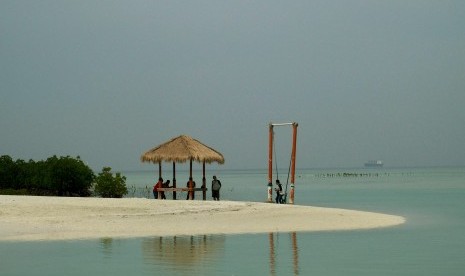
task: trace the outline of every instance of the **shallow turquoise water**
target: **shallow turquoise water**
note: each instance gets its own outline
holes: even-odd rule
[[[302,170],[297,172],[296,185],[296,203],[300,204],[372,211],[401,215],[407,218],[407,223],[397,227],[369,230],[304,233],[271,233],[247,235],[220,235],[137,238],[133,239],[105,239],[81,241],[51,242],[0,242],[0,275],[145,275],[184,275],[194,273],[198,275],[249,275],[253,274],[286,275],[464,275],[465,268],[465,168],[435,168],[431,169],[335,170]],[[266,171],[215,171],[223,183],[222,198],[232,200],[245,200],[262,201],[266,200]],[[127,184],[143,188],[152,185],[153,173],[124,173],[128,178]],[[344,172],[371,175],[343,177],[336,174]],[[178,178],[183,179],[187,172],[180,172]]]

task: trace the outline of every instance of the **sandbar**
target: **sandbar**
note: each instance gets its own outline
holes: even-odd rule
[[[53,197],[31,196],[12,196],[0,195],[0,241],[27,241],[114,238],[123,238],[212,234],[230,234],[310,231],[328,231],[366,229],[397,226],[405,222],[405,218],[400,216],[369,212],[342,209],[307,206],[235,201],[211,201],[159,200],[139,198],[108,199],[104,198]]]

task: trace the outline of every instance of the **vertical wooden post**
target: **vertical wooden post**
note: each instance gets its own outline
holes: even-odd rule
[[[296,154],[296,150],[297,134],[297,130],[298,124],[294,122],[292,125],[293,127],[293,139],[292,144],[291,163],[291,176],[290,195],[289,204],[294,204],[294,200],[295,186],[295,174]]]
[[[269,145],[268,152],[269,150],[268,170],[268,176],[267,195],[267,200],[268,202],[272,202],[272,169],[273,161],[272,163],[273,157],[273,126],[270,122],[269,127]]]
[[[176,188],[176,169],[175,162],[173,162],[173,188]],[[176,200],[176,191],[173,191],[173,200]]]
[[[193,190],[192,175],[192,159],[190,159],[190,165],[189,182],[189,187],[188,196],[189,200],[193,200],[193,193],[192,188]]]
[[[203,194],[203,200],[206,200],[206,183],[205,168],[205,161],[203,161],[203,171],[202,186],[203,192],[202,190]]]
[[[159,180],[162,176],[162,168],[161,161],[159,161],[159,178],[158,178]],[[161,193],[162,192],[158,191],[158,199],[161,199]],[[157,181],[158,183],[158,180]]]

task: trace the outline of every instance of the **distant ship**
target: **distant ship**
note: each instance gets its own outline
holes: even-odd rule
[[[364,164],[366,168],[367,167],[383,167],[383,162],[380,160],[370,160],[368,161]]]

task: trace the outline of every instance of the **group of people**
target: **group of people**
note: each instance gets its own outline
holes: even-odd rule
[[[158,189],[161,188],[170,188],[169,183],[170,185],[170,180],[168,180],[165,182],[163,182],[163,178],[160,177],[158,180],[158,182],[154,185],[153,190],[153,194],[155,199],[158,199],[158,195],[159,193]],[[164,191],[160,191],[160,195],[161,199],[166,199],[166,197]]]
[[[153,190],[153,194],[155,199],[159,199],[158,198],[159,193],[161,199],[166,199],[166,197],[164,191],[160,191],[157,189],[162,188],[172,188],[172,186],[169,186],[170,182],[170,179],[163,183],[163,178],[159,177],[158,182],[154,185]],[[220,197],[221,181],[217,179],[217,178],[214,174],[211,186],[212,196],[213,200],[218,201],[219,201]],[[196,188],[196,183],[190,176],[187,182],[187,187],[190,188]],[[192,200],[196,199],[195,198],[195,192],[192,192]],[[188,191],[186,200],[189,200],[189,193]],[[191,185],[192,182],[192,187]]]
[[[154,185],[153,190],[154,199],[158,199],[159,193],[161,199],[166,199],[164,191],[159,191],[158,188],[173,188],[170,185],[170,179],[163,183],[163,178],[159,177],[158,182]],[[220,200],[220,190],[222,185],[220,180],[214,175],[211,185],[212,196],[213,200],[218,201]],[[276,196],[275,200],[277,204],[286,203],[285,193],[283,191],[282,185],[279,180],[276,180],[276,189],[275,187]],[[195,188],[197,183],[190,177],[186,184],[188,188]],[[192,200],[196,199],[195,198],[195,192],[192,192]],[[190,199],[188,191],[186,200]],[[192,182],[192,187],[191,185]]]

